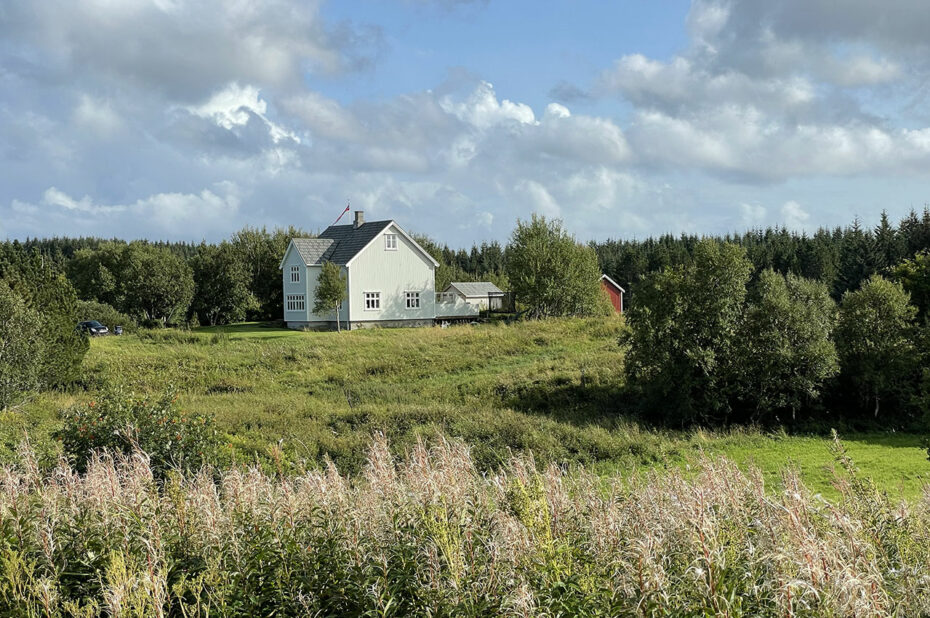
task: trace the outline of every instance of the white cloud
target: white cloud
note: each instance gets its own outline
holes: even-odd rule
[[[613,68],[602,76],[602,88],[618,92],[636,104],[664,108],[677,108],[682,105],[696,108],[725,102],[729,104],[750,105],[760,108],[783,110],[802,108],[810,104],[815,98],[814,86],[804,76],[788,76],[781,78],[758,79],[733,70],[714,72],[680,56],[667,63],[648,59],[638,53],[618,59]]]
[[[805,230],[809,227],[810,215],[798,202],[792,200],[785,203],[781,208],[781,212],[784,224],[787,228],[795,230]]]
[[[300,139],[292,132],[269,120],[267,116],[267,103],[261,98],[259,89],[253,86],[242,86],[234,82],[214,94],[205,103],[185,108],[192,114],[199,117],[213,120],[220,127],[229,130],[247,125],[252,116],[258,117],[267,125],[270,136],[275,144],[284,140],[290,140],[300,144]]]
[[[570,110],[565,106],[558,103],[551,103],[546,107],[545,116],[549,118],[567,118],[571,116]]]
[[[505,236],[514,218],[535,211],[562,218],[581,237],[710,231],[785,221],[804,230],[826,221],[822,203],[843,192],[863,215],[888,205],[887,195],[862,203],[883,183],[911,187],[908,196],[925,196],[930,149],[923,85],[928,68],[927,11],[910,0],[881,3],[851,0],[840,10],[833,1],[694,0],[687,22],[688,45],[667,57],[653,58],[629,48],[591,84],[556,86],[558,103],[513,94],[512,85],[453,70],[443,83],[419,83],[401,94],[367,97],[363,94],[373,83],[391,93],[396,87],[377,70],[355,81],[341,75],[370,63],[382,39],[375,25],[372,47],[362,42],[360,26],[323,20],[320,1],[272,0],[266,3],[164,0],[49,2],[5,5],[0,34],[0,211],[5,233],[21,236],[72,233],[217,238],[243,224],[297,224],[313,229],[329,224],[348,199],[374,216],[397,216],[414,228],[454,243]]]
[[[562,213],[560,206],[552,196],[546,187],[534,180],[528,180],[524,179],[516,183],[514,187],[514,192],[517,197],[529,205],[531,211],[551,218],[560,218]]]
[[[174,100],[197,100],[207,92],[235,80],[289,89],[301,82],[305,70],[321,73],[341,73],[365,62],[364,50],[356,47],[360,41],[378,39],[378,32],[366,32],[364,37],[344,28],[335,33],[320,17],[320,0],[270,0],[259,3],[241,1],[203,0],[196,2],[153,2],[146,0],[72,2],[68,0],[50,0],[38,3],[14,3],[4,7],[4,17],[0,22],[0,35],[4,40],[29,45],[40,64],[33,63],[30,70],[43,66],[56,75],[66,72],[78,79],[102,80],[123,87],[131,83],[153,92],[165,92]]]
[[[885,58],[875,58],[865,55],[847,59],[828,57],[821,66],[821,72],[829,81],[840,86],[849,87],[872,86],[895,82],[904,77],[904,72],[900,64]]]
[[[239,187],[233,182],[220,182],[212,190],[205,189],[198,193],[162,193],[154,194],[131,203],[113,204],[98,204],[88,196],[77,199],[55,187],[49,187],[43,194],[40,206],[14,200],[11,206],[12,210],[32,217],[53,220],[65,213],[80,213],[82,226],[90,225],[99,230],[130,220],[154,224],[157,230],[173,232],[184,228],[188,233],[211,229],[218,224],[222,226],[237,215],[241,201]]]
[[[439,102],[442,109],[479,129],[486,129],[502,123],[513,122],[524,124],[538,124],[533,111],[528,105],[521,103],[515,103],[506,99],[499,101],[491,83],[482,81],[466,101],[456,102],[449,97],[445,97]]]
[[[362,141],[366,134],[364,127],[351,112],[341,107],[338,102],[314,92],[307,92],[300,95],[283,100],[283,107],[286,111],[295,116],[314,134],[326,138],[350,141]]]

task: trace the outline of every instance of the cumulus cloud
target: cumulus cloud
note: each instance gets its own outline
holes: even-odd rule
[[[688,43],[675,54],[658,58],[625,48],[587,84],[548,83],[534,96],[461,69],[450,69],[446,80],[365,96],[357,70],[374,67],[385,39],[379,27],[327,21],[320,0],[271,0],[265,3],[165,0],[15,3],[0,9],[0,215],[4,233],[20,236],[76,233],[197,239],[222,237],[245,223],[316,228],[329,224],[348,199],[375,217],[399,217],[411,228],[453,243],[506,235],[513,220],[535,212],[561,217],[581,238],[709,231],[778,223],[805,230],[823,222],[822,209],[804,187],[821,197],[836,176],[860,198],[888,178],[922,196],[930,157],[930,131],[923,110],[929,12],[910,0],[881,3],[851,0],[840,9],[830,0],[694,0],[687,18]],[[408,2],[450,8],[464,1]],[[440,19],[459,19],[458,9]]]
[[[320,1],[271,0],[259,3],[239,1],[207,0],[196,2],[156,2],[145,0],[71,2],[67,0],[51,0],[37,3],[13,3],[5,6],[0,24],[0,34],[6,41],[24,43],[30,51],[19,56],[21,62],[7,66],[32,74],[39,72],[53,77],[68,74],[123,87],[132,84],[150,91],[166,93],[171,99],[192,101],[223,85],[237,80],[288,89],[303,82],[303,72],[336,73],[347,71],[365,63],[366,48],[359,46],[362,40],[378,40],[378,32],[366,31],[363,36],[346,27],[326,24],[320,15]]]
[[[267,114],[267,103],[261,98],[259,89],[252,86],[242,86],[234,82],[214,94],[204,103],[186,108],[189,112],[198,117],[211,119],[219,126],[228,130],[247,125],[253,115],[264,122],[274,143],[287,139],[300,144],[300,139],[293,133],[268,119]]]
[[[622,56],[599,79],[597,91],[621,96],[636,108],[627,136],[635,156],[644,163],[665,169],[687,166],[745,182],[776,182],[802,176],[920,172],[930,161],[922,129],[894,128],[890,118],[882,117],[887,108],[879,88],[892,84],[903,86],[913,77],[903,68],[915,47],[902,48],[879,32],[865,32],[868,22],[894,23],[893,30],[912,27],[901,23],[914,7],[907,2],[844,4],[842,11],[827,1],[770,3],[742,0],[726,1],[695,0],[688,18],[691,46],[667,62],[636,54]],[[926,10],[915,19],[926,22]]]
[[[467,100],[458,102],[449,97],[445,97],[439,102],[442,109],[451,114],[479,129],[485,129],[498,124],[512,122],[524,124],[538,124],[532,108],[525,104],[512,102],[506,99],[498,100],[492,84],[482,81]]]

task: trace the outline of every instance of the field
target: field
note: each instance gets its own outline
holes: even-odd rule
[[[301,333],[255,324],[192,331],[152,331],[94,340],[85,362],[84,392],[42,395],[0,419],[0,457],[10,460],[25,432],[44,461],[54,461],[57,446],[51,436],[58,425],[58,411],[80,400],[92,400],[104,388],[118,386],[139,393],[160,391],[170,385],[178,389],[183,408],[214,414],[223,437],[222,462],[258,463],[268,472],[295,472],[331,459],[340,470],[353,475],[361,470],[373,435],[383,433],[399,456],[423,439],[432,443],[441,435],[464,439],[479,470],[495,470],[514,453],[532,452],[539,464],[556,463],[568,468],[580,463],[602,474],[629,477],[650,469],[684,467],[703,454],[724,454],[745,469],[752,463],[760,468],[769,487],[778,487],[785,465],[796,468],[804,482],[816,492],[835,498],[828,436],[799,436],[745,429],[726,432],[657,430],[644,428],[625,417],[621,392],[623,355],[616,342],[622,326],[617,320],[555,320],[546,322],[425,329],[373,330],[338,333]],[[894,498],[916,498],[930,476],[930,465],[916,435],[888,434],[845,434],[840,436],[860,469]]]

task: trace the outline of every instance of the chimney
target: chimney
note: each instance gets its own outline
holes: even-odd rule
[[[359,228],[364,222],[364,212],[359,210],[354,211],[355,219],[354,224],[354,228]]]

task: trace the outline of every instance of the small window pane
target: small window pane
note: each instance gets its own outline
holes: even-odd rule
[[[305,311],[305,295],[288,295],[286,298],[286,309],[289,311]]]
[[[397,234],[385,234],[385,250],[397,250]]]

